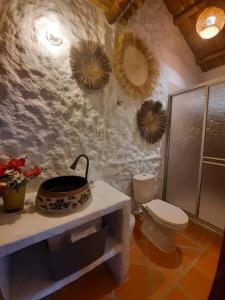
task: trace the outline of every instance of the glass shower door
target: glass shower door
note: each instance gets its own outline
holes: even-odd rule
[[[169,150],[167,158],[167,171],[166,194],[166,200],[171,203],[193,214],[196,214],[197,203],[199,198],[199,186],[200,166],[202,146],[202,138],[206,98],[206,88],[203,87],[184,94],[173,96],[171,106],[171,122],[169,144]]]
[[[225,229],[225,165],[220,163],[212,162],[207,162],[203,162],[202,177],[199,213],[199,218],[221,229]]]
[[[210,86],[209,97],[208,110],[206,130],[203,163],[203,168],[201,190],[200,199],[199,214],[199,218],[222,229],[225,227],[225,83]]]

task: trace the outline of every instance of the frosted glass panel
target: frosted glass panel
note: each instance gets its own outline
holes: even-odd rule
[[[172,108],[170,141],[168,165],[166,200],[171,203],[188,211],[195,215],[196,202],[198,197],[198,182],[200,158],[202,134],[204,116],[205,96],[205,87],[191,92],[173,97]]]
[[[205,156],[221,158],[225,158],[225,83],[221,84],[210,87],[209,100],[208,113],[206,131],[205,143],[204,154]]]
[[[202,180],[201,188],[200,209],[199,214],[199,218],[222,229],[224,229],[225,225],[225,165],[215,165],[211,164],[203,163]]]

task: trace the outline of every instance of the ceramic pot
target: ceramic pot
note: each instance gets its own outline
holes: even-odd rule
[[[70,213],[71,211],[78,210],[82,208],[90,202],[91,196],[91,192],[89,184],[87,179],[89,163],[89,158],[83,154],[76,158],[70,169],[75,170],[78,162],[81,157],[86,157],[87,163],[85,177],[77,176],[63,176],[52,178],[42,183],[39,188],[38,193],[36,199],[36,207],[38,211],[43,213],[58,214]]]
[[[4,208],[6,212],[14,212],[18,211],[23,210],[24,206],[25,195],[26,191],[26,184],[22,184],[24,185],[21,185],[17,188],[8,188],[6,189],[2,198],[3,198]]]

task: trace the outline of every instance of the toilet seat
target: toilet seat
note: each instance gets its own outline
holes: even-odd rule
[[[145,207],[147,211],[157,222],[162,224],[163,225],[175,230],[182,230],[186,228],[188,224],[189,219],[186,213],[181,209],[171,204],[166,202],[159,199],[156,199],[144,204],[143,206]]]

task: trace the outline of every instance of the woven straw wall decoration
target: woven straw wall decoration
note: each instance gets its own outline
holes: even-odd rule
[[[116,76],[122,88],[131,96],[138,97],[142,99],[148,97],[152,92],[157,82],[159,75],[159,67],[157,62],[152,52],[148,50],[147,46],[140,39],[135,37],[132,33],[124,33],[118,37],[115,47],[114,66]]]
[[[152,144],[153,144],[159,141],[162,137],[165,131],[166,125],[166,112],[163,108],[161,103],[157,101],[155,102],[151,100],[143,103],[140,110],[138,111],[137,116],[137,121],[138,127],[140,131],[141,136],[148,142]]]
[[[111,70],[110,62],[104,51],[102,47],[93,41],[89,40],[88,41],[84,40],[80,40],[79,43],[71,48],[70,57],[70,61],[73,77],[82,85],[90,89],[96,90],[101,88],[108,83]]]

